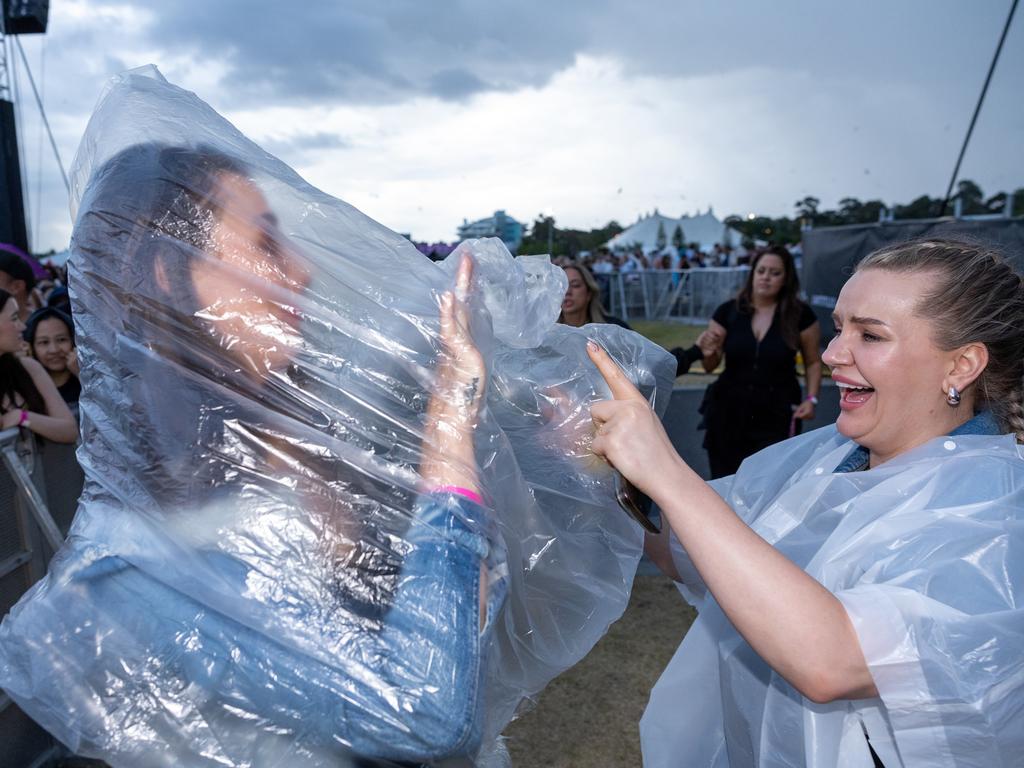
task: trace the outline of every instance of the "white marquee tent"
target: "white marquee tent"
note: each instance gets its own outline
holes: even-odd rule
[[[634,224],[607,242],[606,246],[613,250],[631,249],[640,246],[646,254],[659,250],[658,239],[659,225],[664,229],[665,245],[671,246],[673,235],[677,226],[681,227],[685,244],[698,243],[701,249],[706,251],[712,248],[715,244],[739,246],[743,237],[741,233],[727,226],[715,216],[710,207],[707,212],[675,218],[663,215],[657,211],[643,216]]]

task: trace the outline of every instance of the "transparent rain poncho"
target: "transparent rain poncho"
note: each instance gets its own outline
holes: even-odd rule
[[[1024,755],[1024,505],[1024,463],[1013,435],[959,435],[936,439],[865,472],[834,473],[855,445],[832,426],[780,443],[745,460],[737,474],[711,484],[754,530],[836,595],[848,611],[879,694],[879,698],[818,704],[804,698],[756,654],[727,620],[674,536],[673,557],[684,583],[682,591],[700,614],[655,687],[641,724],[644,764],[649,768],[670,768],[681,764],[714,768],[757,766],[806,766],[810,768],[873,768],[866,734],[885,768],[1018,766]]]
[[[0,687],[72,751],[123,766],[334,766],[367,759],[422,763],[460,755],[477,762],[494,758],[496,738],[521,705],[587,652],[625,608],[642,545],[642,529],[617,506],[615,475],[590,453],[589,403],[608,394],[584,350],[588,335],[603,343],[662,412],[675,370],[669,355],[635,334],[610,326],[573,329],[555,324],[565,287],[564,273],[545,258],[512,258],[499,240],[471,241],[442,264],[431,263],[403,238],[318,190],[249,141],[199,99],[146,68],[113,79],[89,124],[73,168],[74,230],[70,276],[83,380],[81,461],[88,481],[69,538],[40,581],[5,618],[0,633]],[[436,404],[476,396],[479,382],[447,400],[439,310],[465,252],[475,263],[465,317],[486,370],[468,463],[444,446],[465,447]],[[437,486],[420,464],[429,448],[452,479]],[[459,479],[477,475],[479,498]]]

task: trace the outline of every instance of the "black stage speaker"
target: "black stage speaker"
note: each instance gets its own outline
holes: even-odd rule
[[[12,102],[0,99],[0,242],[13,244],[27,253],[28,247],[23,198],[21,174],[16,132],[14,106]]]
[[[4,33],[10,35],[45,33],[47,27],[49,4],[48,0],[3,0],[4,12]]]

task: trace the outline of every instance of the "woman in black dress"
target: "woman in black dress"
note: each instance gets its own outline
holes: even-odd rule
[[[706,333],[715,341],[714,351],[703,358],[704,369],[710,373],[725,356],[725,369],[716,382],[709,386],[701,409],[706,430],[704,445],[708,452],[712,478],[733,475],[746,457],[799,431],[800,421],[813,418],[821,382],[820,327],[811,308],[798,299],[799,283],[792,256],[785,247],[775,246],[755,257],[745,285],[735,298],[717,307]],[[802,397],[794,359],[798,349],[802,354],[805,367],[806,396]]]

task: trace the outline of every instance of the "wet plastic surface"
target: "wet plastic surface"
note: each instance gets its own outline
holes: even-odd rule
[[[11,612],[0,629],[0,686],[73,751],[127,766],[343,765],[354,756],[416,762],[495,754],[494,740],[520,705],[584,655],[625,608],[642,544],[641,528],[618,508],[612,471],[590,453],[589,402],[609,395],[584,350],[588,336],[601,341],[662,412],[671,392],[675,361],[638,335],[608,325],[577,330],[555,324],[565,287],[564,272],[540,257],[513,259],[498,240],[470,241],[442,264],[431,263],[403,238],[315,188],[248,140],[200,100],[145,68],[117,77],[106,90],[86,131],[73,170],[74,231],[70,277],[82,371],[83,466],[88,480],[70,537],[42,581]],[[475,264],[470,285],[457,285],[456,271],[468,251]],[[439,317],[455,300],[454,329],[443,333]]]
[[[960,435],[936,439],[866,472],[833,473],[855,445],[830,426],[773,446],[746,460],[736,475],[711,484],[753,529],[837,596],[851,617],[880,698],[817,704],[805,699],[767,665],[738,634],[703,585],[688,556],[673,537],[673,556],[685,584],[681,591],[701,613],[653,691],[641,728],[645,766],[675,766],[683,749],[690,764],[708,766],[805,765],[811,768],[873,766],[865,733],[885,766],[1017,766],[1024,751],[1024,664],[1024,610],[1019,602],[1024,585],[1024,464],[1013,436]]]

